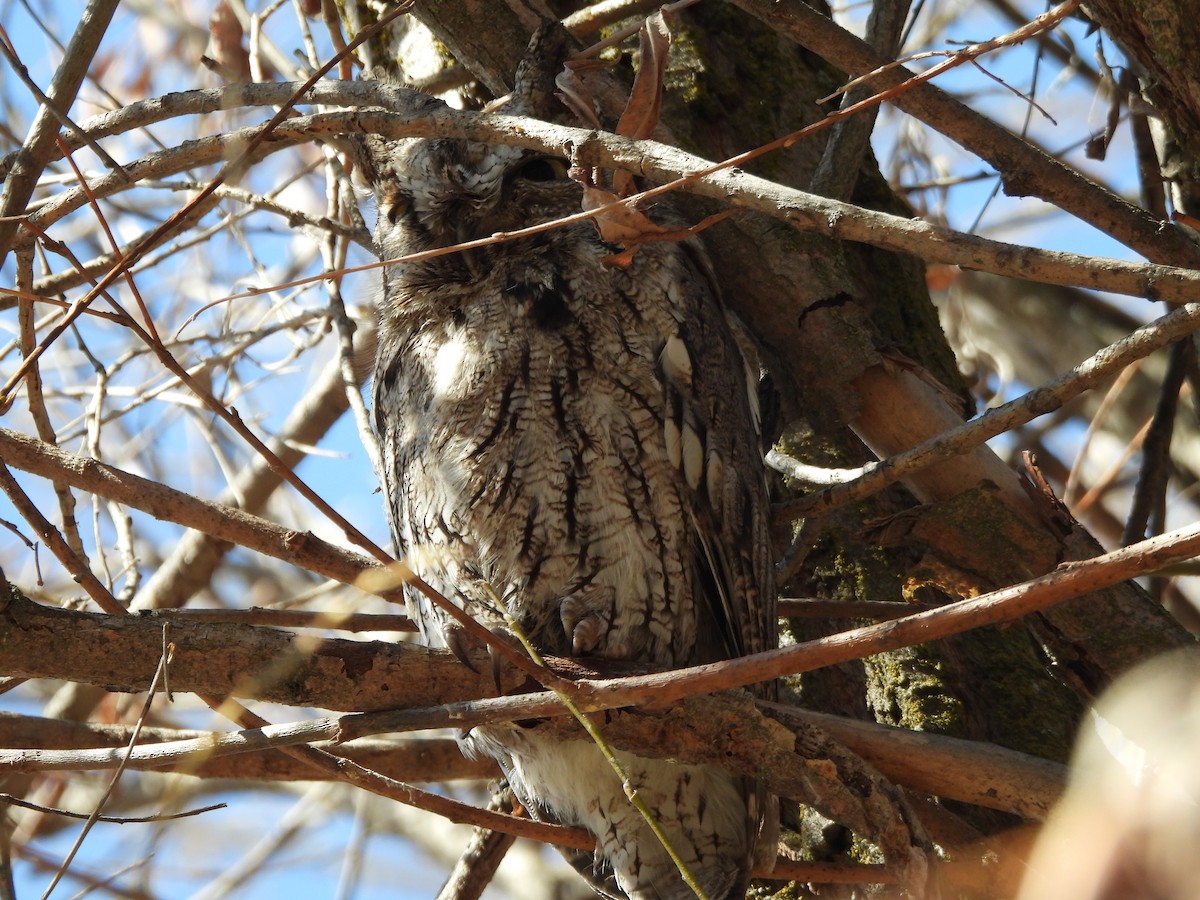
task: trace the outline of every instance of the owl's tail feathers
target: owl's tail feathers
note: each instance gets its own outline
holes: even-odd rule
[[[599,893],[622,900],[690,900],[695,897],[664,846],[626,796],[621,782],[595,745],[586,741],[559,741],[540,735],[536,728],[489,726],[475,729],[467,739],[473,750],[496,758],[521,802],[537,819],[587,828],[597,839],[595,855],[567,852],[567,859]],[[710,900],[741,898],[756,858],[773,859],[778,825],[774,799],[754,780],[732,775],[718,767],[689,765],[617,753],[633,787],[652,812],[676,852]]]

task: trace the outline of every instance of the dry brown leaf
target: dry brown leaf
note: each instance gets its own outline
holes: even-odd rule
[[[243,43],[244,31],[240,22],[228,3],[222,0],[214,9],[209,21],[212,51],[213,57],[223,71],[233,80],[249,81],[251,76],[249,54]]]
[[[603,240],[609,243],[620,244],[642,243],[649,235],[660,234],[668,230],[653,222],[642,212],[629,204],[622,203],[597,215],[594,220]],[[592,211],[624,199],[609,191],[592,185],[584,185],[583,210]]]
[[[581,77],[582,73],[609,66],[608,61],[589,59],[567,59],[563,68],[555,77],[555,85],[559,90],[557,96],[581,121],[594,128],[602,127],[596,111],[596,104],[591,92]]]
[[[604,223],[596,221],[603,237],[606,226],[613,234],[622,233],[626,235],[621,242],[626,246],[622,252],[605,257],[604,262],[610,265],[624,267],[630,264],[634,255],[643,244],[659,241],[680,241],[688,239],[733,214],[733,210],[726,210],[710,215],[695,226],[680,228],[668,228],[655,223],[634,207],[627,203],[605,215],[609,217]],[[619,198],[597,189],[597,195],[607,195],[611,202]]]
[[[632,204],[617,203],[639,192],[633,177],[629,172],[617,170],[612,175],[612,191],[598,186],[599,174],[598,170],[572,168],[572,175],[584,185],[582,208],[588,212],[610,206],[593,219],[603,240],[609,243],[623,245],[624,251],[606,258],[609,265],[628,266],[640,245],[651,241],[683,239],[693,233],[692,229],[671,229],[658,225]],[[671,41],[671,36],[664,14],[660,11],[646,18],[639,32],[639,65],[629,97],[615,129],[617,134],[641,141],[652,136],[659,125],[666,67]],[[598,127],[593,98],[579,75],[596,65],[589,60],[568,61],[556,79],[563,101],[580,117]]]
[[[639,64],[628,101],[615,129],[617,134],[639,140],[650,137],[658,125],[660,116],[665,72],[671,40],[670,31],[660,10],[646,19],[639,32]]]
[[[639,64],[627,104],[617,124],[616,134],[639,140],[651,137],[659,123],[665,73],[671,40],[670,32],[663,15],[660,11],[646,18],[639,32]],[[614,192],[621,197],[631,196],[637,190],[632,174],[618,170],[613,176]]]

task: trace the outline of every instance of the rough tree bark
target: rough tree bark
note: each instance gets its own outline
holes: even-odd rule
[[[920,261],[861,246],[843,245],[778,224],[740,216],[705,233],[730,303],[763,342],[787,412],[804,423],[789,430],[789,447],[810,461],[849,465],[901,451],[963,419],[963,390],[925,288]],[[1036,617],[1026,629],[982,633],[872,661],[846,685],[824,685],[840,713],[864,712],[862,695],[880,720],[992,740],[1063,758],[1081,705],[1122,671],[1146,656],[1191,639],[1136,585],[1126,584]],[[1025,480],[983,448],[963,458],[935,466],[870,504],[831,515],[792,589],[850,599],[900,599],[902,594],[953,600],[1046,572],[1065,560],[1093,555],[1099,548],[1086,532],[1023,489]],[[704,4],[687,11],[674,23],[676,54],[665,120],[682,146],[709,159],[724,158],[800,128],[825,114],[815,101],[833,91],[862,64],[826,50],[828,65],[752,17],[775,24],[798,4],[743,0],[734,5]],[[417,14],[492,91],[505,90],[538,4],[515,1],[488,9],[496,28],[481,34],[474,3],[417,3]],[[824,141],[819,134],[746,166],[756,173],[804,189],[821,157]],[[851,200],[869,207],[904,212],[869,158],[845,162],[861,170]],[[891,517],[864,542],[858,533],[865,518]],[[1069,687],[1044,672],[1045,653],[1071,681]],[[856,693],[857,711],[845,706]]]

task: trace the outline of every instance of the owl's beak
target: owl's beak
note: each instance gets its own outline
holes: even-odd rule
[[[473,279],[480,279],[484,273],[485,269],[481,256],[476,249],[463,249],[458,252]],[[456,243],[464,243],[476,239],[475,231],[465,217],[464,217],[459,219],[456,225]]]

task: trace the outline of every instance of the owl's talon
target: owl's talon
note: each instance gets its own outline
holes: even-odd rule
[[[574,594],[563,599],[560,604],[560,619],[566,635],[570,641],[573,655],[580,656],[593,652],[602,642],[610,627],[611,621],[611,605],[607,600],[597,597],[595,590],[584,594]]]
[[[457,660],[477,675],[484,675],[485,669],[477,664],[478,660],[480,644],[478,639],[459,625],[446,627],[444,635],[447,648]],[[491,644],[485,644],[488,660],[486,670],[491,676],[496,696],[503,696],[502,681],[502,657]],[[496,635],[497,638],[503,640],[502,635]]]
[[[449,625],[444,630],[444,638],[447,649],[454,655],[457,660],[473,672],[477,674],[481,674],[472,657],[472,649],[478,645],[463,627],[455,625]]]
[[[500,655],[493,646],[489,645],[487,649],[490,663],[490,669],[495,690],[496,696],[502,696],[504,692],[502,686],[502,663]]]
[[[597,613],[589,613],[580,620],[574,627],[571,634],[572,638],[572,651],[574,655],[583,655],[590,652],[596,648],[608,626],[607,620]]]

